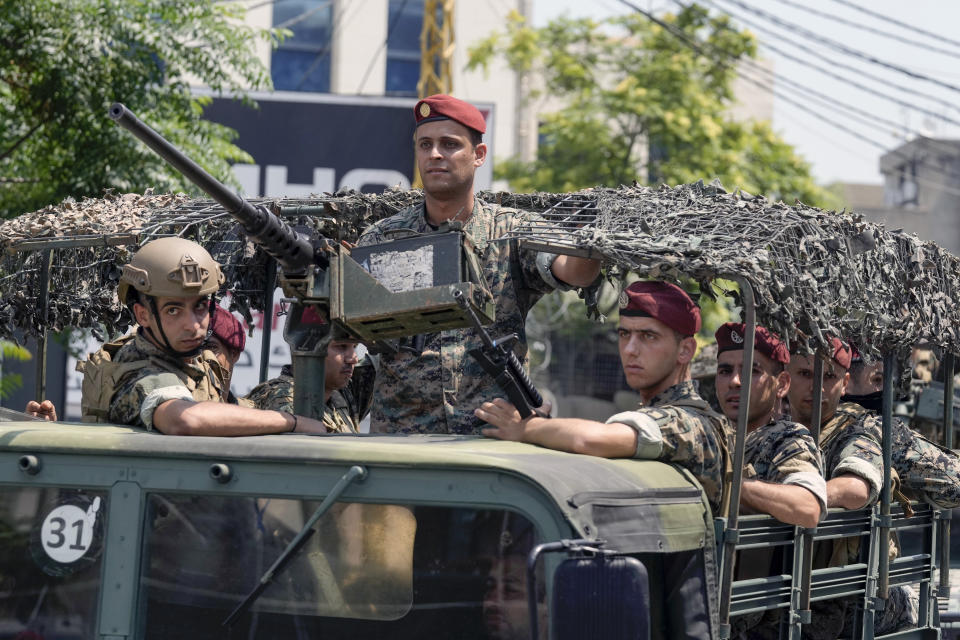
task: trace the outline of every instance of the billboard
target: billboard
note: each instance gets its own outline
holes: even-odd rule
[[[205,117],[235,129],[239,135],[235,143],[254,158],[254,164],[234,164],[234,172],[246,197],[300,197],[347,188],[373,193],[392,186],[411,187],[414,166],[413,145],[414,122],[412,110],[417,101],[413,98],[347,96],[293,92],[251,93],[259,108],[249,107],[234,99],[215,97],[205,111]],[[489,189],[492,183],[492,147],[486,163],[478,171],[475,181],[476,189]],[[477,104],[487,121],[487,140],[493,140],[494,114],[493,103]]]

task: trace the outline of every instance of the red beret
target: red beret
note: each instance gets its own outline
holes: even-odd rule
[[[414,108],[417,128],[424,123],[441,120],[452,120],[481,133],[485,133],[486,126],[485,121],[480,111],[474,106],[464,101],[445,94],[435,94],[419,101]]]
[[[639,281],[632,284],[620,294],[620,316],[642,316],[653,317],[684,336],[692,336],[700,330],[701,324],[700,310],[683,290],[676,285],[660,281]]]
[[[849,369],[852,359],[852,354],[850,346],[843,342],[838,338],[833,337],[830,342],[830,347],[832,359],[840,366],[845,369]]]
[[[245,345],[245,334],[242,324],[228,311],[219,305],[216,305],[211,320],[211,332],[215,336],[226,346],[232,350],[238,352],[243,352]]]
[[[755,332],[755,349],[766,356],[777,362],[788,364],[790,360],[789,350],[784,342],[774,333],[758,325]],[[743,349],[745,330],[745,323],[726,323],[716,331],[715,336],[718,347],[718,354],[726,351]]]

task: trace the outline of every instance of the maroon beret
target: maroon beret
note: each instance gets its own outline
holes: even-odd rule
[[[474,106],[464,101],[445,94],[435,94],[419,101],[414,108],[417,128],[424,123],[441,120],[452,120],[481,133],[485,133],[486,127],[485,121],[480,111]]]
[[[228,311],[219,305],[216,305],[211,320],[211,332],[215,336],[226,346],[232,350],[238,352],[243,352],[245,345],[245,334],[242,324]]]
[[[784,342],[774,333],[761,326],[757,326],[755,332],[754,349],[777,362],[788,364],[790,360],[789,350]],[[718,347],[718,354],[726,351],[743,349],[745,330],[745,323],[731,323],[723,324],[716,332],[715,336]]]
[[[638,281],[630,285],[620,294],[620,316],[642,316],[653,317],[684,336],[692,336],[700,330],[701,324],[700,310],[680,287],[673,284],[660,281]]]
[[[845,369],[849,369],[852,359],[852,354],[850,346],[849,346],[838,338],[831,338],[830,345],[831,357],[838,365]]]

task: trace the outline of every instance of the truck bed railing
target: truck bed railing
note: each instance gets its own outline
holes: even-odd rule
[[[839,566],[814,569],[811,573],[810,600],[814,602],[844,597],[859,597],[861,606],[883,606],[883,601],[877,598],[878,582],[876,573],[871,574],[869,558],[879,550],[878,538],[881,534],[879,505],[859,510],[832,509],[815,530],[806,530],[780,522],[769,516],[755,515],[740,517],[736,552],[770,548],[782,548],[782,573],[774,573],[771,566],[771,575],[733,581],[730,594],[730,616],[735,616],[777,609],[790,610],[791,618],[799,614],[795,592],[800,586],[800,574],[796,571],[807,544],[828,544],[833,540],[855,536],[861,537],[861,562]],[[940,512],[926,504],[912,503],[912,514],[907,515],[901,505],[891,507],[890,529],[900,534],[918,530],[921,539],[920,552],[902,556],[891,561],[889,567],[889,585],[919,585],[920,609],[918,629],[932,628],[936,620],[932,597],[936,570],[939,566],[937,535],[939,528]],[[725,528],[724,518],[716,518],[718,553],[723,549],[722,533]]]

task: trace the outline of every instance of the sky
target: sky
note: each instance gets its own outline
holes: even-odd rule
[[[953,0],[706,0],[700,2],[714,11],[728,13],[740,27],[750,30],[760,41],[760,56],[772,62],[777,80],[772,127],[811,164],[814,176],[822,185],[838,181],[880,184],[879,159],[882,154],[919,135],[960,140],[960,29],[960,3]],[[557,16],[602,18],[631,11],[619,0],[533,0],[533,24],[540,26]],[[633,0],[635,4],[656,14],[679,9],[674,0]],[[867,31],[862,26],[916,42],[912,44]],[[894,20],[898,25],[856,10],[857,6]],[[849,49],[844,52],[817,38],[829,39]],[[930,80],[909,77],[909,73],[927,76]],[[810,90],[822,94],[822,99],[811,95]],[[933,35],[918,33],[910,27],[926,31]]]

